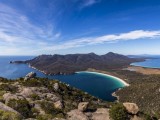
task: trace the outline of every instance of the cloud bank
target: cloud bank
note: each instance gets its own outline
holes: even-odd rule
[[[110,34],[102,36],[94,37],[79,38],[79,39],[70,40],[64,43],[58,44],[60,45],[55,45],[48,47],[46,47],[46,50],[58,50],[72,48],[84,46],[91,45],[93,45],[105,43],[115,43],[121,41],[127,41],[131,40],[144,39],[144,38],[149,39],[153,39],[159,37],[160,37],[160,31],[152,31],[138,30],[134,30],[136,31],[131,31],[126,33],[114,34]]]

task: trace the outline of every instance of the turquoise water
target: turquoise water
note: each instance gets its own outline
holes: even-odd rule
[[[144,67],[153,68],[160,68],[160,56],[156,56],[156,59],[146,59],[146,61],[142,62],[136,62],[131,64],[131,65]]]
[[[28,73],[32,71],[36,72],[39,77],[47,77],[50,79],[57,79],[79,89],[80,89],[104,100],[111,101],[113,101],[117,99],[111,95],[111,94],[119,88],[124,87],[124,84],[119,81],[116,80],[116,78],[114,78],[107,76],[99,74],[93,73],[82,72],[71,75],[60,75],[48,76],[32,68],[28,67],[28,65],[24,64],[9,64],[9,61],[20,60],[25,60],[33,58],[34,57],[28,56],[23,56],[19,57],[15,56],[0,56],[0,76],[3,77],[10,79],[15,79],[21,77],[23,77]]]

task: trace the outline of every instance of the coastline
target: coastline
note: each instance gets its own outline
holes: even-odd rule
[[[126,68],[122,70],[126,70],[133,71],[146,75],[159,74],[160,74],[160,69],[158,68],[153,68],[138,66],[131,65]]]
[[[88,71],[80,71],[75,73],[79,73],[84,72],[89,73],[93,73],[102,75],[113,78],[116,80],[121,81],[119,82],[123,83],[124,86],[129,86],[129,84],[123,80],[119,78],[112,75],[111,75],[104,73],[96,72],[90,71],[86,70]]]
[[[120,81],[121,83],[123,83],[124,87],[129,87],[130,86],[127,82],[119,78],[109,74],[107,74],[108,72],[107,73],[104,73],[105,71],[102,72],[103,71],[99,72],[99,70],[94,70],[93,68],[92,71],[91,70],[89,71],[88,69],[87,71],[80,71],[75,73],[87,72],[86,73],[94,73],[94,74],[100,74],[100,75],[103,75],[108,77],[111,77],[114,78],[116,80]],[[122,88],[120,88],[111,94],[113,97],[116,97],[118,99],[116,101],[119,102],[119,96],[118,95],[116,95],[116,92],[122,89]],[[94,71],[93,70],[94,70]],[[98,71],[98,72],[97,71]]]

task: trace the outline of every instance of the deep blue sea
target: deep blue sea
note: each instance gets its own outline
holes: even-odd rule
[[[24,64],[9,64],[10,61],[21,60],[26,60],[34,58],[33,56],[0,56],[0,76],[6,78],[11,79],[15,79],[21,77],[23,77],[28,73],[32,71],[36,72],[39,78],[40,77],[47,77],[50,79],[56,79],[71,85],[72,86],[82,90],[89,93],[90,94],[100,98],[104,100],[111,101],[113,101],[117,99],[111,95],[111,94],[119,88],[124,87],[124,84],[114,78],[98,74],[94,73],[90,73],[82,72],[71,75],[60,75],[48,76],[32,68],[28,67],[28,65]]]
[[[160,56],[149,56],[150,58],[145,60],[144,62],[136,62],[131,64],[131,65],[144,67],[153,68],[160,68]]]

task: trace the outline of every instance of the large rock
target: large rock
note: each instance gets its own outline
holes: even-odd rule
[[[58,101],[54,103],[55,108],[62,109],[63,108],[63,104],[62,104],[61,100]]]
[[[96,112],[92,113],[92,120],[110,120],[109,115],[109,109],[105,108],[98,108]]]
[[[57,91],[58,91],[59,87],[59,85],[60,84],[56,83],[54,85],[54,90]]]
[[[73,110],[67,113],[68,117],[67,115],[67,120],[89,120],[89,118],[82,112],[76,109],[74,110]]]
[[[26,99],[21,95],[18,95],[9,93],[5,93],[3,96],[3,100],[5,101],[5,104],[8,104],[9,100],[13,99],[17,100],[21,99],[20,100]]]
[[[130,119],[133,120],[144,120],[144,119],[139,117],[136,115],[135,114],[133,118]]]
[[[25,76],[24,80],[28,80],[32,78],[36,77],[36,73],[35,72],[31,72],[29,73]]]
[[[0,102],[0,110],[11,112],[16,113],[14,114],[20,115],[20,113],[10,107],[5,105],[4,103]]]
[[[79,102],[78,109],[79,110],[83,112],[87,110],[88,106],[89,103],[87,102],[81,102],[80,104]]]
[[[123,103],[124,106],[128,112],[129,113],[133,114],[137,114],[139,110],[138,106],[136,106],[138,105],[134,103],[130,103],[126,102],[127,103]]]
[[[24,97],[28,97],[35,93],[35,91],[31,88],[27,87],[29,88],[23,88],[22,92],[20,94],[24,96]]]

